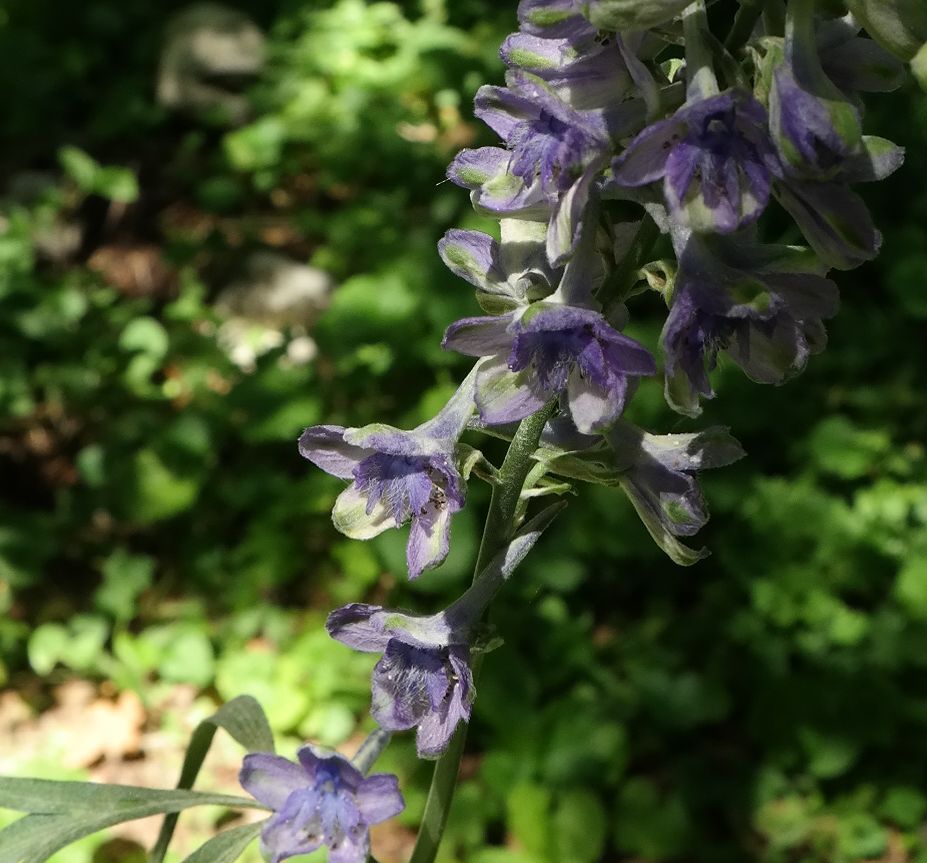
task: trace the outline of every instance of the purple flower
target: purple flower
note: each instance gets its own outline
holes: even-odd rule
[[[297,752],[298,764],[270,753],[256,753],[245,756],[240,775],[241,786],[260,802],[276,810],[261,832],[262,852],[274,863],[296,855],[308,854],[325,845],[329,850],[329,863],[366,863],[370,847],[369,826],[389,819],[402,811],[404,804],[395,775],[377,774],[365,778],[345,757],[308,744]]]
[[[446,558],[449,548],[451,515],[464,507],[465,485],[456,465],[456,444],[473,410],[471,375],[448,404],[435,418],[411,431],[403,431],[384,424],[374,424],[355,429],[324,425],[307,428],[299,439],[299,453],[327,473],[352,482],[337,498],[332,515],[336,528],[352,539],[370,539],[387,529],[411,522],[407,551],[409,578],[416,578],[425,570],[436,567]]]
[[[381,727],[391,732],[417,728],[417,746],[420,757],[437,757],[446,747],[458,724],[469,721],[475,691],[469,661],[475,633],[488,603],[521,562],[562,508],[559,502],[544,509],[525,524],[493,558],[467,591],[443,612],[429,616],[417,616],[362,603],[352,603],[331,613],[326,624],[330,636],[356,650],[383,653],[372,674],[372,714]]]
[[[782,164],[787,174],[801,178],[824,180],[834,177],[846,160],[858,150],[861,140],[861,120],[859,112],[825,74],[818,53],[812,3],[802,0],[788,5],[783,60],[774,67],[769,98],[770,130]]]
[[[877,181],[887,177],[900,167],[904,159],[904,150],[885,139],[863,135],[859,151],[844,161],[834,179],[826,182],[784,177],[775,187],[776,198],[794,219],[807,241],[827,265],[842,270],[851,269],[876,256],[881,244],[881,237],[862,198],[849,188],[848,183]]]
[[[749,93],[735,89],[687,103],[671,117],[650,125],[632,141],[625,152],[613,162],[610,186],[636,188],[662,180],[665,199],[674,219],[679,223],[700,232],[730,233],[755,221],[768,204],[773,177],[779,170],[773,148],[768,136],[766,111]]]
[[[507,216],[547,222],[551,212],[548,196],[543,192],[539,179],[527,183],[512,171],[513,154],[505,149],[493,147],[483,147],[476,149],[463,149],[455,158],[447,170],[447,177],[457,185],[471,190],[471,202],[476,210],[495,217]]]
[[[526,73],[512,72],[509,76],[515,87],[482,86],[475,96],[475,114],[498,133],[513,154],[511,171],[528,185],[539,177],[542,190],[554,200],[577,181],[587,166],[610,149],[611,143],[600,112],[579,112],[563,102],[541,79]]]
[[[469,722],[475,692],[470,664],[469,630],[451,628],[441,615],[425,618],[415,618],[366,604],[354,603],[331,612],[326,625],[330,636],[357,650],[384,653],[373,671],[371,713],[380,726],[390,732],[417,728],[417,746],[420,757],[433,758],[442,753],[460,721]]]
[[[472,356],[491,358],[477,368],[475,398],[481,420],[490,425],[510,423],[532,414],[553,397],[565,391],[568,406],[578,429],[588,433],[605,428],[619,416],[623,409],[631,378],[655,373],[655,363],[650,353],[640,344],[612,328],[598,312],[549,302],[539,302],[502,316],[463,319],[451,325],[445,334],[443,346]]]
[[[707,507],[696,477],[697,470],[725,466],[743,457],[744,453],[738,442],[724,428],[714,427],[698,433],[661,435],[652,435],[624,421],[620,421],[606,433],[606,439],[614,451],[619,465],[628,465],[619,475],[619,482],[655,542],[678,564],[689,565],[708,555],[706,548],[694,550],[680,542],[678,538],[692,536],[708,521]]]
[[[838,298],[836,284],[822,276],[826,269],[808,250],[784,246],[761,246],[743,241],[711,244],[696,235],[675,234],[674,239],[680,264],[670,311],[660,339],[666,359],[666,398],[673,409],[692,416],[700,414],[699,396],[714,396],[707,372],[715,366],[718,353],[724,349],[753,381],[778,384],[803,370],[809,356],[822,350],[827,337],[821,322],[837,312]]]

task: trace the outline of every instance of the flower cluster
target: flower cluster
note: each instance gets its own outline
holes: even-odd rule
[[[457,392],[435,417],[408,431],[376,423],[355,429],[327,424],[306,429],[298,442],[301,455],[347,484],[333,507],[334,526],[349,537],[363,539],[408,524],[407,562],[410,579],[440,565],[448,555],[452,516],[464,506],[470,473],[499,484],[510,480],[461,438],[469,428],[512,438],[519,422],[536,415],[549,418],[535,445],[527,482],[503,534],[462,598],[438,614],[419,616],[358,602],[330,613],[328,633],[354,649],[382,654],[373,671],[371,714],[389,733],[415,729],[420,757],[438,757],[470,713],[476,690],[471,658],[481,647],[482,618],[488,603],[560,508],[554,505],[528,519],[529,501],[579,480],[622,488],[658,545],[675,561],[689,565],[707,552],[683,545],[709,518],[696,474],[741,458],[742,450],[724,428],[660,435],[639,428],[623,417],[636,389],[661,371],[668,407],[692,418],[715,393],[710,374],[723,354],[755,382],[779,384],[801,371],[827,340],[823,322],[837,313],[838,291],[827,272],[856,266],[876,256],[881,238],[853,184],[885,178],[900,166],[904,152],[889,141],[864,135],[861,91],[888,91],[900,83],[904,68],[847,18],[831,18],[811,0],[788,0],[784,19],[756,16],[752,32],[732,28],[726,48],[710,28],[703,0],[520,0],[519,30],[504,41],[505,84],[483,86],[475,96],[475,114],[499,136],[499,145],[463,150],[448,168],[448,179],[469,191],[476,211],[499,221],[498,237],[472,230],[450,229],[437,246],[448,269],[475,287],[482,314],[449,325],[442,346],[477,360]],[[263,837],[274,860],[327,843],[335,860],[353,861],[366,843],[366,827],[400,806],[393,785],[304,749],[301,768],[255,755],[242,780],[277,811]],[[631,319],[628,302],[650,287],[660,292],[668,307],[658,344],[649,348],[626,331]],[[777,234],[805,244],[763,242],[764,213],[779,207]]]

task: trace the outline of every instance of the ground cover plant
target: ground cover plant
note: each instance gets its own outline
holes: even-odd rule
[[[136,692],[149,726],[179,685],[196,695],[197,727],[175,792],[155,748],[126,751],[154,765],[158,790],[9,779],[2,803],[31,814],[0,834],[0,855],[39,861],[76,838],[144,814],[172,813],[153,844],[162,858],[178,811],[197,804],[274,810],[263,823],[245,817],[196,850],[192,859],[233,859],[257,838],[276,859],[327,844],[331,860],[364,859],[368,826],[374,826],[376,859],[511,861],[643,859],[901,860],[923,856],[922,659],[926,490],[918,334],[924,314],[917,164],[894,169],[925,135],[923,99],[901,86],[921,22],[903,4],[883,23],[857,8],[862,35],[838,4],[639,4],[609,3],[521,3],[518,33],[504,39],[516,10],[339,2],[257,10],[234,31],[239,50],[263,25],[271,36],[248,64],[210,71],[211,102],[155,103],[141,80],[159,45],[143,5],[117,17],[92,4],[76,32],[11,15],[4,26],[10,57],[62,56],[142,28],[141,63],[101,94],[91,74],[110,58],[104,49],[60,69],[90,116],[80,140],[30,119],[59,97],[38,78],[13,100],[4,158],[9,170],[2,240],[3,368],[3,657],[13,706],[50,709],[56,683],[77,676],[98,682],[105,701]],[[189,791],[217,727],[251,750],[240,773],[249,800],[228,776],[219,793]],[[243,300],[242,272],[265,288],[307,258],[317,270],[297,273],[305,307],[287,314]],[[68,778],[52,753],[6,772]],[[91,774],[127,754],[100,747],[70,769]],[[90,837],[60,854],[132,853]],[[863,192],[886,236],[880,237],[852,183],[880,179]],[[481,316],[433,251],[451,271],[476,286]],[[467,119],[470,97],[500,142]],[[470,189],[477,214],[465,213],[457,185]],[[472,372],[450,350],[478,358]],[[490,512],[481,548],[478,515]]]

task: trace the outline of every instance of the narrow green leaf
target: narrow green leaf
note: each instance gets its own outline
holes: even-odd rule
[[[192,788],[217,729],[222,727],[249,752],[275,752],[273,735],[263,709],[253,696],[241,695],[231,700],[197,726],[189,743],[178,783],[180,789]],[[177,813],[166,816],[157,840],[149,858],[149,863],[162,863],[177,822]]]
[[[226,830],[213,837],[184,859],[184,863],[233,863],[260,832],[266,822],[261,822],[241,825]]]
[[[22,809],[24,804],[35,805],[42,786],[51,793],[46,801],[49,806],[60,806],[64,802],[57,786],[82,786],[79,790],[87,793],[67,798],[71,801],[69,813],[58,812],[26,815],[0,832],[0,863],[44,863],[51,855],[72,842],[116,824],[166,812],[177,811],[195,805],[220,805],[241,808],[265,808],[248,798],[188,791],[137,788],[129,786],[96,785],[92,783],[70,783],[23,779],[19,780],[3,779],[0,785],[4,792],[4,805],[8,808]],[[13,808],[5,798],[12,795],[14,783],[23,789],[22,802]]]
[[[14,777],[0,777],[0,808],[40,815],[58,814],[72,816],[82,813],[100,814],[105,810],[119,821],[166,812],[177,812],[194,805],[218,805],[234,807],[264,808],[250,798],[180,789],[156,789],[124,785],[115,785],[87,782],[73,782]]]

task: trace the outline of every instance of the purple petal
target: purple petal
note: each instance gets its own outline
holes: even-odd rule
[[[399,456],[427,456],[439,451],[434,441],[413,431],[407,431],[382,423],[373,423],[362,427],[345,429],[344,437],[346,442],[366,450],[368,454],[365,460],[378,453]],[[353,476],[357,475],[355,468]]]
[[[511,346],[512,336],[508,330],[513,317],[509,314],[496,317],[475,317],[462,319],[450,325],[446,331],[441,346],[446,350],[454,350],[463,354],[476,357],[493,356],[503,353],[507,353]]]
[[[504,63],[510,67],[518,67],[529,72],[543,77],[562,68],[564,64],[576,58],[578,52],[569,40],[538,37],[529,33],[513,33],[504,40],[500,49],[500,55]]]
[[[620,186],[638,187],[657,181],[663,177],[667,169],[667,160],[672,149],[683,136],[685,131],[685,122],[677,117],[673,117],[649,125],[629,144],[627,148],[612,164],[612,182]]]
[[[474,114],[488,126],[508,144],[518,128],[528,121],[537,119],[541,109],[532,101],[509,88],[490,85],[483,85],[477,92],[474,102]]]
[[[313,833],[307,833],[306,825],[312,821],[315,807],[319,801],[317,795],[310,793],[293,795],[263,828],[261,835],[261,843],[273,863],[278,863],[286,858],[310,853],[321,847],[324,841],[324,835],[321,829]]]
[[[458,724],[469,721],[472,701],[474,696],[472,674],[467,662],[452,650],[450,660],[457,681],[451,687],[450,695],[438,710],[433,710],[425,716],[419,725],[416,740],[418,756],[422,758],[435,758],[445,750]]]
[[[298,749],[297,757],[307,775],[318,780],[319,775],[337,777],[338,784],[349,790],[356,788],[362,779],[362,774],[343,756],[332,750],[311,744],[305,744]]]
[[[298,445],[300,454],[321,469],[334,476],[344,479],[352,479],[354,469],[361,460],[371,453],[367,450],[347,443],[344,438],[346,429],[338,426],[320,425],[305,429],[299,439]]]
[[[391,636],[384,631],[384,615],[382,607],[361,603],[352,603],[330,612],[326,624],[326,628],[330,636],[356,650],[364,652],[383,652]]]
[[[490,290],[506,277],[497,270],[498,245],[493,238],[480,232],[455,229],[450,229],[438,243],[438,251],[446,266],[455,274],[479,288]]]
[[[356,794],[356,803],[363,819],[366,824],[377,824],[387,820],[399,814],[406,807],[399,789],[397,776],[389,774],[374,774],[363,780],[358,787]]]
[[[450,513],[446,506],[437,509],[433,504],[427,504],[423,513],[413,517],[407,545],[407,562],[409,579],[415,579],[425,571],[439,566],[446,558],[449,550],[450,534]]]
[[[577,43],[593,39],[597,30],[578,12],[574,0],[520,0],[518,7],[518,18],[522,25],[521,29],[525,32],[549,38],[565,38]]]
[[[464,149],[457,155],[447,169],[447,177],[457,185],[473,190],[479,189],[483,184],[507,172],[511,161],[511,154],[506,150],[494,147],[485,147],[476,149]]]
[[[490,425],[498,425],[518,421],[536,412],[552,394],[539,393],[531,386],[532,378],[529,372],[516,373],[510,372],[506,357],[498,357],[483,364],[478,372],[475,398],[481,420]]]
[[[312,778],[302,767],[283,757],[265,753],[252,753],[245,756],[239,776],[239,781],[245,791],[259,802],[276,810],[282,808],[288,797],[294,792],[305,788],[311,784]]]
[[[777,184],[776,193],[780,202],[795,220],[808,242],[829,265],[840,270],[852,269],[876,256],[881,245],[881,235],[875,228],[868,210],[861,198],[844,185],[836,183],[785,182]]]

